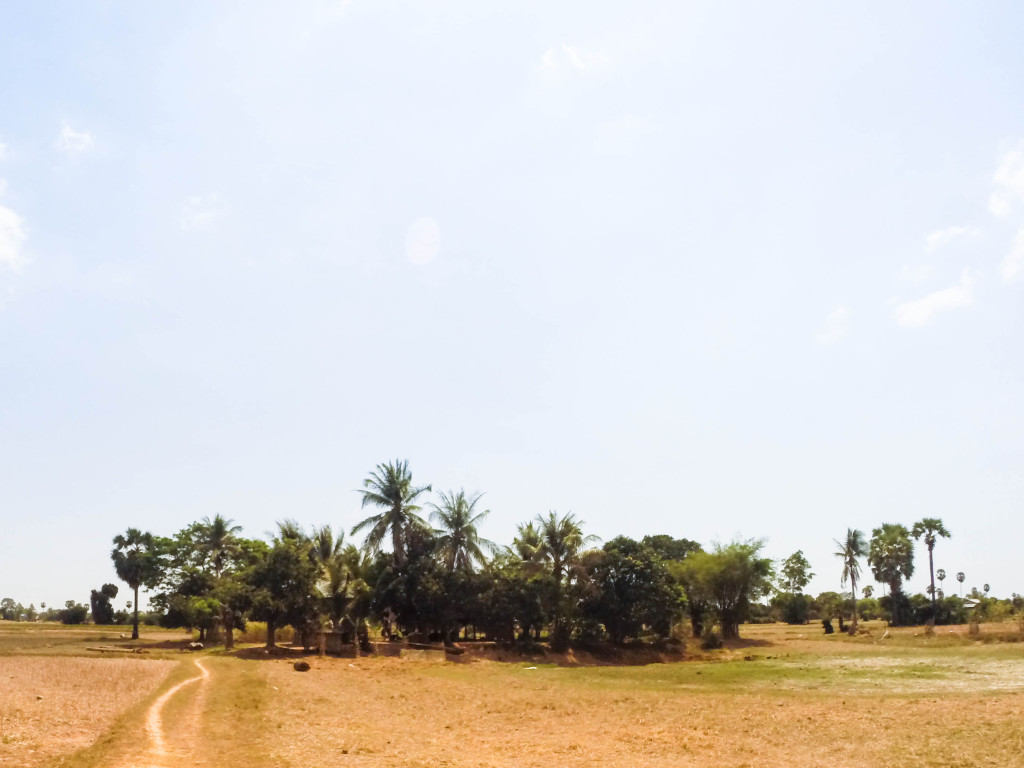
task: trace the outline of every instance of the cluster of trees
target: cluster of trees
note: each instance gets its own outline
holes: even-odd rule
[[[861,530],[848,529],[845,538],[836,541],[835,555],[842,561],[841,586],[849,585],[850,592],[845,595],[827,591],[813,599],[801,592],[812,575],[802,552],[795,553],[781,564],[782,577],[771,603],[782,619],[791,623],[802,623],[812,618],[830,619],[839,617],[841,627],[845,614],[850,616],[850,633],[856,632],[858,619],[884,618],[894,625],[964,623],[971,616],[985,618],[998,612],[994,607],[998,603],[985,599],[990,588],[986,583],[983,594],[975,589],[966,601],[962,598],[963,572],[955,574],[962,590],[960,596],[946,596],[942,586],[946,576],[945,569],[934,569],[934,551],[939,538],[950,538],[950,533],[939,518],[923,518],[909,528],[901,524],[886,523],[872,530],[870,541]],[[904,589],[905,582],[914,574],[914,541],[922,541],[927,552],[930,582],[925,595],[908,595]],[[864,587],[862,600],[857,598],[857,584],[862,580],[861,561],[865,560],[875,581],[888,587],[888,594],[876,599],[871,585]],[[1004,601],[1011,611],[1018,611],[1016,594],[1013,600]]]
[[[814,619],[850,618],[850,631],[855,633],[858,619],[886,618],[893,624],[964,622],[967,618],[1023,610],[1017,600],[999,602],[980,592],[962,600],[963,572],[956,574],[962,595],[947,597],[942,588],[946,571],[933,569],[936,542],[951,535],[938,518],[925,518],[910,527],[886,523],[873,530],[870,539],[854,528],[836,542],[837,578],[848,593],[824,592],[814,598],[802,592],[815,574],[800,550],[776,564],[764,556],[762,540],[736,541],[705,550],[698,542],[658,535],[636,540],[619,536],[599,546],[577,517],[551,512],[519,525],[511,546],[499,546],[480,537],[477,526],[490,513],[481,507],[481,495],[449,490],[426,502],[432,487],[414,485],[407,461],[380,463],[364,482],[361,503],[373,513],[353,527],[349,536],[364,535],[359,547],[327,525],[307,531],[292,519],[280,522],[268,541],[243,537],[240,527],[220,515],[198,521],[167,538],[132,528],[114,538],[111,555],[117,575],[132,590],[131,613],[112,608],[119,587],[107,583],[90,595],[91,614],[95,623],[131,623],[138,638],[140,588],[151,591],[150,602],[164,625],[197,628],[203,639],[233,645],[233,630],[252,620],[266,622],[268,645],[273,645],[275,629],[290,625],[302,631],[326,626],[359,639],[372,622],[385,634],[454,640],[461,631],[509,642],[534,642],[546,637],[555,648],[573,642],[666,639],[687,619],[694,636],[707,638],[717,626],[722,638],[738,638],[740,624],[746,620],[804,622]],[[929,595],[907,595],[903,586],[914,572],[914,540],[923,542],[929,555]],[[43,615],[69,622],[84,621],[90,609],[70,600],[64,609]],[[0,605],[0,618],[33,618],[41,614],[5,599]],[[865,562],[875,580],[889,591],[876,600],[869,584],[857,598]]]
[[[620,536],[599,546],[577,517],[552,512],[520,525],[511,546],[501,547],[480,537],[478,524],[490,512],[481,508],[481,495],[452,490],[421,506],[431,487],[415,485],[406,461],[380,464],[363,483],[362,503],[374,513],[354,526],[350,535],[366,534],[360,547],[326,525],[307,531],[291,519],[280,522],[270,541],[243,537],[240,528],[221,516],[201,520],[166,538],[132,528],[115,538],[112,557],[118,576],[133,590],[136,613],[132,637],[137,637],[138,590],[150,589],[150,603],[162,613],[164,625],[198,628],[204,639],[232,644],[232,630],[251,620],[267,622],[267,645],[273,645],[275,629],[289,624],[301,630],[325,626],[359,637],[371,621],[386,635],[407,635],[451,641],[464,631],[506,641],[534,642],[544,636],[556,647],[565,647],[571,640],[624,642],[638,638],[666,639],[687,614],[698,634],[717,623],[725,636],[734,638],[751,605],[771,592],[772,562],[761,555],[762,541],[735,542],[706,551],[694,541],[651,535],[639,541]]]

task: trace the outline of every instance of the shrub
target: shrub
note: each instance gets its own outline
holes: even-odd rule
[[[709,626],[706,626],[701,638],[701,648],[705,650],[713,650],[723,648],[723,641],[721,635]]]

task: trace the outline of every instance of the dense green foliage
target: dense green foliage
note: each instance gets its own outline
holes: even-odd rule
[[[578,643],[665,640],[677,635],[686,616],[692,635],[708,648],[737,637],[744,621],[828,622],[850,616],[853,633],[858,619],[882,618],[896,624],[932,621],[938,624],[997,618],[1024,611],[1024,597],[1002,602],[974,589],[968,602],[930,587],[929,596],[904,594],[902,585],[913,573],[913,538],[924,540],[932,573],[936,539],[950,536],[940,520],[926,517],[912,527],[887,523],[873,530],[870,544],[859,530],[851,529],[836,544],[842,567],[837,580],[849,593],[826,591],[813,598],[803,592],[814,575],[802,550],[774,564],[762,554],[764,540],[738,540],[706,550],[696,541],[658,533],[638,541],[621,535],[599,546],[576,515],[549,512],[519,525],[510,547],[500,547],[480,537],[478,525],[490,512],[478,509],[482,494],[448,490],[428,505],[435,528],[419,515],[421,499],[432,487],[415,485],[406,461],[379,464],[360,489],[363,505],[378,511],[354,526],[352,533],[366,532],[360,548],[327,524],[308,531],[294,519],[281,520],[271,542],[242,537],[240,527],[220,515],[198,521],[166,538],[132,528],[115,537],[111,555],[117,574],[134,590],[133,636],[138,636],[139,588],[150,589],[150,602],[163,626],[196,628],[204,641],[223,641],[228,647],[248,619],[267,622],[267,646],[273,646],[275,629],[291,624],[308,644],[320,628],[332,629],[354,643],[367,638],[370,623],[384,636],[451,642],[470,634],[504,642],[534,643],[546,638],[555,649]],[[89,609],[70,600],[62,610],[25,608],[7,597],[0,602],[0,619],[86,621]],[[125,622],[129,615],[111,606],[118,587],[108,584],[91,593],[92,619],[98,623]],[[876,600],[869,584],[858,601],[857,586],[865,557],[875,579],[889,588],[888,594]]]

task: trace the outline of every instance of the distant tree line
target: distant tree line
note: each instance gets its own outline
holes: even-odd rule
[[[150,618],[168,627],[197,628],[203,640],[233,645],[234,631],[255,620],[267,624],[267,644],[272,647],[276,630],[289,625],[304,633],[324,627],[358,638],[367,636],[371,623],[385,636],[453,641],[471,635],[511,643],[550,642],[555,649],[578,643],[666,641],[688,624],[689,634],[710,645],[737,637],[744,621],[839,621],[839,628],[856,632],[858,620],[884,618],[893,624],[946,623],[1004,616],[1024,610],[1024,598],[1000,601],[988,597],[988,586],[963,598],[964,572],[956,575],[962,594],[947,596],[943,589],[945,570],[933,570],[936,541],[950,536],[940,520],[927,517],[910,527],[886,523],[873,530],[870,539],[854,528],[836,541],[837,579],[846,592],[824,592],[813,598],[803,592],[813,576],[809,562],[800,550],[776,564],[763,555],[763,540],[740,540],[705,548],[695,541],[654,534],[638,540],[620,536],[600,544],[574,515],[549,512],[519,525],[510,546],[500,546],[481,538],[477,526],[490,513],[481,507],[482,495],[448,490],[425,502],[432,487],[415,485],[405,460],[378,464],[359,492],[371,514],[352,528],[349,536],[364,535],[359,547],[329,525],[306,529],[290,518],[279,522],[269,541],[243,537],[241,528],[221,515],[195,522],[168,537],[132,528],[114,538],[111,556],[118,577],[132,590],[131,613],[112,607],[119,588],[111,583],[92,591],[89,607],[69,601],[63,609],[41,612],[3,600],[0,618],[44,618],[78,624],[90,615],[96,623],[131,623],[138,637],[140,588],[150,590]],[[906,595],[903,586],[914,573],[914,540],[923,542],[929,555],[929,595]],[[858,593],[863,564],[888,593],[876,598],[871,584]]]

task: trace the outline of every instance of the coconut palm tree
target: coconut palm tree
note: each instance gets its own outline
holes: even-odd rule
[[[330,524],[319,527],[314,527],[311,539],[313,546],[313,555],[319,564],[325,565],[340,555],[344,548],[344,531],[339,532],[336,537]]]
[[[155,541],[152,534],[129,527],[124,535],[119,534],[114,537],[113,542],[115,546],[111,553],[116,573],[121,580],[125,581],[134,592],[134,609],[132,639],[139,639],[138,622],[138,593],[140,586],[154,578],[159,568]]]
[[[583,534],[583,521],[576,519],[571,512],[559,518],[555,511],[550,511],[547,516],[538,515],[539,531],[541,543],[538,553],[540,559],[548,564],[554,589],[552,604],[553,632],[556,644],[564,642],[567,638],[565,623],[565,612],[562,605],[564,592],[571,582],[581,552],[586,545],[597,540],[596,536]]]
[[[213,571],[216,586],[221,587],[225,568],[240,552],[237,534],[243,529],[218,513],[212,520],[206,516],[197,527],[198,538],[197,543],[200,555]],[[233,640],[234,617],[230,604],[226,601],[221,601],[221,623],[224,634],[225,649],[229,650],[234,647]]]
[[[456,570],[472,571],[474,562],[482,564],[486,561],[485,550],[492,554],[497,548],[494,543],[480,537],[477,530],[477,523],[490,513],[490,510],[476,511],[476,506],[483,494],[478,493],[467,498],[464,489],[456,493],[452,490],[447,493],[441,492],[441,505],[430,503],[433,510],[430,517],[440,526],[434,531],[437,535],[437,551],[449,572]]]
[[[531,572],[535,572],[540,567],[542,560],[542,549],[543,543],[540,532],[532,521],[528,523],[522,523],[517,526],[517,535],[508,549],[509,553],[523,562]]]
[[[428,528],[427,523],[416,514],[421,508],[414,503],[419,496],[432,490],[431,485],[416,487],[412,485],[412,478],[407,461],[396,460],[392,463],[378,464],[376,468],[364,481],[364,489],[357,491],[362,494],[362,507],[380,507],[382,511],[363,520],[352,528],[351,535],[368,529],[365,544],[371,552],[377,552],[390,532],[395,567],[400,568],[405,565],[406,540],[410,528]]]
[[[841,581],[841,586],[845,586],[849,580],[853,599],[853,615],[849,631],[851,635],[856,634],[858,616],[857,611],[856,584],[860,576],[860,569],[859,560],[868,554],[866,542],[862,531],[848,528],[844,541],[834,540],[838,548],[834,554],[842,560],[843,566]]]
[[[924,518],[914,524],[912,528],[912,536],[919,541],[922,537],[928,549],[929,561],[932,610],[931,620],[933,624],[936,616],[936,605],[935,576],[933,558],[933,550],[938,537],[949,538],[950,534],[939,518]]]

